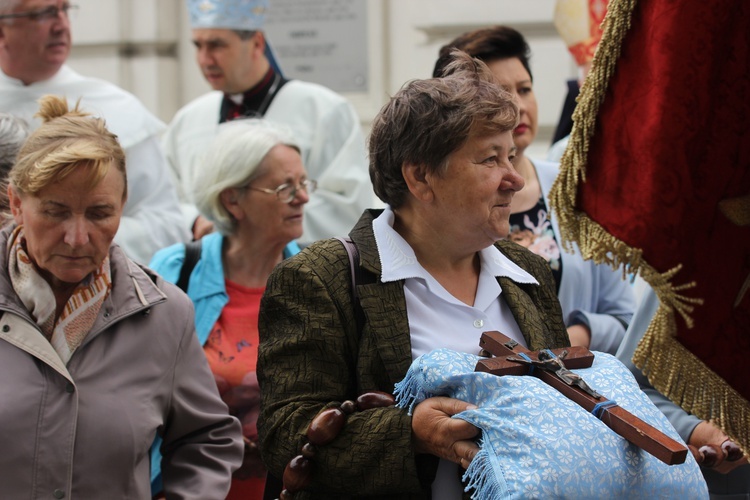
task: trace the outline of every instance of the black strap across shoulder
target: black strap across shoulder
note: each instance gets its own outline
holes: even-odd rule
[[[375,282],[375,276],[371,273],[362,269],[360,265],[359,252],[355,243],[348,237],[336,237],[342,244],[346,250],[348,255],[350,265],[351,277],[351,296],[354,309],[357,332],[361,335],[364,324],[365,315],[361,305],[357,291],[357,285],[371,283]],[[278,478],[269,472],[267,474],[263,500],[277,500],[283,488],[283,481]]]
[[[176,284],[183,292],[187,293],[191,273],[200,259],[201,253],[201,240],[197,240],[185,244],[185,257],[178,280]]]
[[[357,285],[364,285],[375,282],[375,275],[372,273],[363,269],[359,264],[359,251],[356,245],[349,236],[341,237],[335,238],[339,240],[344,247],[349,258],[349,268],[351,269],[352,281],[352,304],[354,307],[354,318],[357,323],[357,332],[360,336],[365,325],[365,312],[359,300],[359,296],[357,293]],[[269,472],[266,476],[266,486],[263,492],[263,500],[274,500],[278,498],[281,491],[284,487],[283,481],[278,478]],[[184,260],[187,262],[187,255]]]
[[[336,237],[343,245],[347,252],[349,259],[351,275],[351,287],[352,303],[354,307],[355,319],[357,327],[357,332],[361,334],[364,324],[365,316],[359,298],[357,290],[357,286],[363,284],[367,284],[375,282],[375,276],[361,267],[359,253],[357,246],[349,237]]]

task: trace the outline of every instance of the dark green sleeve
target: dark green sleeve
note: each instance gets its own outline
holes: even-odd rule
[[[258,423],[262,455],[271,472],[280,478],[287,462],[300,452],[308,425],[321,409],[338,405],[346,399],[356,399],[359,352],[359,343],[350,296],[350,276],[347,256],[338,242],[332,240],[317,243],[279,265],[270,277],[261,305],[259,324],[260,338],[258,376],[262,393],[261,414]],[[340,435],[331,443],[321,448],[314,459],[314,479],[310,489],[331,494],[355,492],[361,496],[417,492],[420,488],[411,441],[411,418],[401,408],[370,409],[350,415]]]

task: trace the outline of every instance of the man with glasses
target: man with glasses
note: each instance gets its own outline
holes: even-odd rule
[[[132,95],[108,82],[80,75],[65,65],[71,46],[70,16],[75,10],[75,6],[60,0],[0,0],[0,109],[24,119],[34,127],[40,124],[34,117],[38,107],[37,100],[45,94],[63,95],[72,103],[81,98],[81,109],[105,118],[108,128],[116,134],[126,153],[128,184],[128,199],[115,241],[135,260],[147,263],[155,251],[171,244],[189,239],[189,232],[183,223],[176,193],[167,169],[157,136],[164,128],[164,124],[155,117]]]
[[[374,197],[369,177],[363,136],[355,110],[343,97],[322,86],[307,82],[285,79],[277,68],[262,29],[269,0],[188,0],[193,42],[196,48],[196,58],[205,78],[214,90],[189,103],[176,114],[164,137],[165,152],[176,181],[185,216],[194,229],[194,236],[199,237],[203,232],[203,222],[192,203],[193,181],[203,167],[203,153],[217,133],[220,123],[243,117],[263,117],[269,121],[286,125],[291,129],[301,148],[302,160],[310,176],[318,181],[318,190],[307,206],[303,234],[300,240],[305,243],[332,236],[347,234],[364,210],[372,204]]]

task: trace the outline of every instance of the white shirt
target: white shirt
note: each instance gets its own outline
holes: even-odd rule
[[[493,245],[480,251],[480,274],[474,305],[470,306],[455,298],[420,265],[412,248],[392,227],[396,216],[390,208],[386,207],[383,213],[373,221],[373,230],[382,268],[382,283],[403,280],[411,339],[412,359],[438,348],[449,348],[457,351],[478,354],[480,337],[483,331],[498,330],[526,347],[526,342],[514,317],[505,301],[501,299],[502,288],[495,278],[503,275],[517,282],[538,284],[535,278],[505,256]]]
[[[502,296],[502,288],[495,277],[504,276],[516,282],[539,284],[535,278],[504,255],[493,245],[480,251],[479,282],[473,306],[463,303],[452,295],[420,265],[414,251],[393,227],[395,215],[388,205],[385,209],[373,222],[372,226],[382,269],[381,282],[386,283],[393,281],[404,280],[404,292],[411,336],[411,352],[412,360],[435,349],[446,348],[475,354],[479,354],[479,340],[483,331],[494,330],[501,332],[527,348],[526,342],[513,314]],[[462,486],[458,479],[457,464],[441,459],[432,489],[432,499],[437,500],[455,500],[461,498]]]
[[[412,248],[393,228],[395,213],[388,206],[373,222],[373,230],[382,268],[381,282],[403,280],[407,313],[411,337],[412,359],[438,348],[449,348],[457,351],[478,354],[480,337],[483,331],[498,330],[526,347],[526,342],[508,305],[502,298],[502,289],[495,277],[504,276],[520,283],[538,284],[536,279],[505,256],[493,245],[480,251],[480,274],[474,305],[470,306],[455,298],[420,265]],[[456,471],[458,465],[441,458],[435,481],[432,486],[432,496],[434,500],[455,500],[461,498],[462,487]]]
[[[364,210],[372,206],[374,196],[370,180],[364,140],[358,118],[352,105],[341,96],[322,86],[293,79],[285,84],[271,102],[264,119],[288,127],[301,151],[308,178],[317,180],[318,188],[306,206],[301,241],[308,242],[333,236],[346,235],[356,223]],[[219,118],[223,93],[214,91],[197,98],[178,111],[163,137],[163,146],[178,193],[186,222],[190,224],[198,214],[192,195],[197,172],[203,167],[202,157],[219,130]]]

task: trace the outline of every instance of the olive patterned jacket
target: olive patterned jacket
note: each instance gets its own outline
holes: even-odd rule
[[[261,413],[258,424],[263,458],[272,474],[281,477],[285,466],[302,449],[308,424],[322,409],[339,406],[341,402],[371,390],[392,392],[395,384],[404,377],[412,361],[409,329],[402,281],[359,285],[358,291],[365,318],[361,334],[357,329],[351,294],[351,275],[347,251],[337,239],[328,239],[314,243],[299,254],[281,263],[270,276],[261,305],[259,322],[260,338],[258,373],[262,396]],[[316,451],[312,481],[306,491],[297,493],[294,499],[428,499],[438,460],[431,455],[415,455],[412,444],[411,417],[402,409],[390,407],[372,409],[352,414],[335,440]],[[505,277],[498,277],[502,292],[531,350],[569,345],[551,273],[545,261],[515,243],[502,241],[496,245],[504,254],[535,277],[541,285],[519,284]],[[381,267],[371,223],[380,211],[368,209],[350,233],[360,252],[360,266],[379,278]]]

